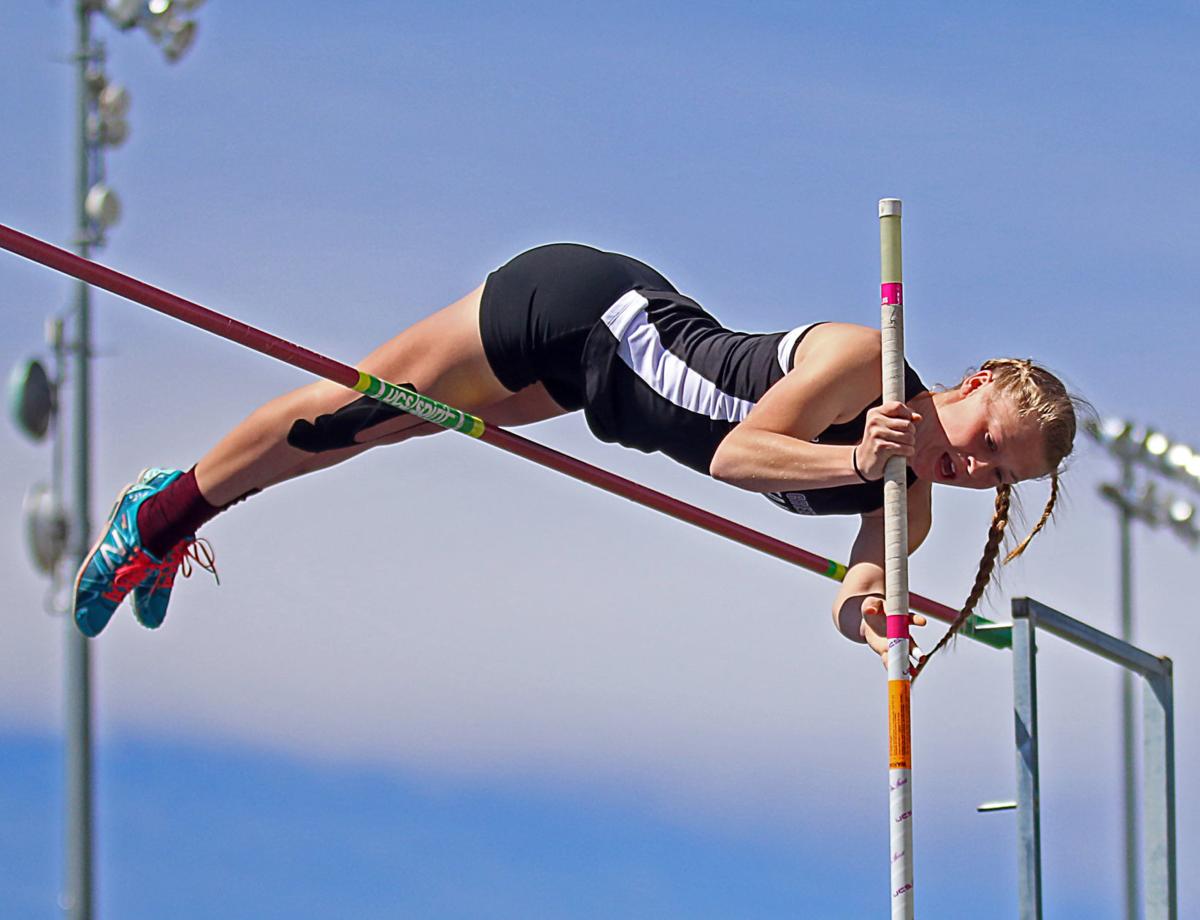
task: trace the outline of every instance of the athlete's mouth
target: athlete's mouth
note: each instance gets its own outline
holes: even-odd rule
[[[939,465],[939,472],[944,480],[953,480],[956,475],[956,471],[954,463],[949,453],[944,453],[941,458]]]

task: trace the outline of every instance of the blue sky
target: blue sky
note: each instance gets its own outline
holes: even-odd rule
[[[1200,328],[1194,287],[1197,12],[1191,4],[755,4],[354,4],[212,3],[202,7],[196,48],[170,68],[144,38],[97,24],[113,76],[131,89],[131,140],[106,158],[125,210],[100,260],[346,361],[459,295],[523,247],[567,238],[640,256],[734,327],[775,330],[822,318],[877,323],[877,198],[904,197],[908,358],[927,380],[946,383],[991,354],[1036,355],[1096,404],[1200,445],[1189,373]],[[326,917],[353,903],[358,916],[781,916],[860,917],[884,908],[883,680],[876,661],[828,627],[832,586],[482,447],[445,435],[264,493],[211,526],[223,582],[183,584],[163,631],[146,633],[124,613],[95,645],[102,915],[159,917],[179,890],[196,915]],[[918,905],[928,915],[1012,916],[1015,872],[1012,815],[976,816],[975,803],[1012,794],[1009,657],[963,643],[925,677],[916,708]],[[231,423],[304,376],[113,298],[96,297],[95,515],[146,464],[190,465]],[[0,913],[49,917],[59,881],[61,619],[42,613],[46,586],[27,563],[17,508],[27,483],[46,477],[49,453],[0,425],[0,575],[8,587],[0,656],[0,821],[28,830],[0,859]],[[1117,679],[1109,667],[1048,642],[1042,650],[1043,792],[1048,915],[1117,917]],[[47,2],[0,8],[0,222],[62,244],[72,233],[71,5]],[[988,613],[1003,619],[1011,596],[1027,593],[1111,632],[1116,627],[1115,521],[1094,495],[1111,464],[1081,443],[1061,518],[989,595]],[[799,520],[669,463],[593,442],[579,418],[532,427],[529,436],[829,556],[845,557],[854,522]],[[1200,769],[1195,712],[1200,690],[1185,653],[1194,554],[1167,533],[1138,531],[1138,644],[1177,661],[1179,776]],[[943,490],[930,540],[913,559],[913,588],[953,605],[968,593],[990,512],[987,496]],[[64,278],[0,254],[0,365],[41,350],[42,322],[72,294]],[[1179,866],[1193,865],[1200,842],[1200,804],[1180,783]],[[1185,874],[1180,894],[1186,915],[1200,890]],[[1045,485],[1030,485],[1025,504],[1040,509]]]

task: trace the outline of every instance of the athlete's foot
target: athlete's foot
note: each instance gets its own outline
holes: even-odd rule
[[[157,629],[163,622],[176,576],[190,577],[194,565],[211,573],[219,584],[212,547],[206,539],[189,536],[175,545],[164,557],[161,563],[154,565],[149,571],[149,577],[143,579],[133,591],[133,606],[136,619],[146,628]]]
[[[137,520],[138,511],[144,501],[182,474],[178,471],[150,469],[145,471],[118,496],[104,529],[85,560],[76,577],[72,612],[79,630],[89,637],[97,636],[105,627],[125,596],[147,582],[153,582],[168,566],[168,559],[155,557],[143,547]],[[177,560],[167,581],[173,581]],[[158,621],[165,612],[165,600]],[[160,605],[156,603],[147,605],[156,608]]]

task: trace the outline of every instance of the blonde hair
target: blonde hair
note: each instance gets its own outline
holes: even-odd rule
[[[1030,532],[1004,559],[1005,564],[1020,556],[1052,517],[1059,493],[1059,478],[1063,462],[1071,452],[1077,428],[1077,414],[1093,411],[1085,401],[1069,392],[1061,380],[1048,370],[1027,359],[998,358],[984,362],[978,370],[991,372],[995,393],[1007,397],[1015,407],[1019,418],[1035,418],[1043,437],[1044,457],[1049,470],[1050,494],[1040,518]],[[997,485],[994,511],[974,584],[958,615],[945,634],[911,671],[914,681],[932,657],[956,636],[971,615],[992,579],[996,561],[1005,536],[1014,497],[1011,484]]]

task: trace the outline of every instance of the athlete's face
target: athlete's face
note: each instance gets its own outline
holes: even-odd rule
[[[911,465],[918,476],[929,481],[976,489],[986,489],[1039,477],[1049,472],[1044,453],[1044,440],[1036,419],[1020,417],[1012,401],[996,390],[989,371],[981,371],[966,380],[958,389],[934,397],[936,409],[919,427],[917,449]]]

